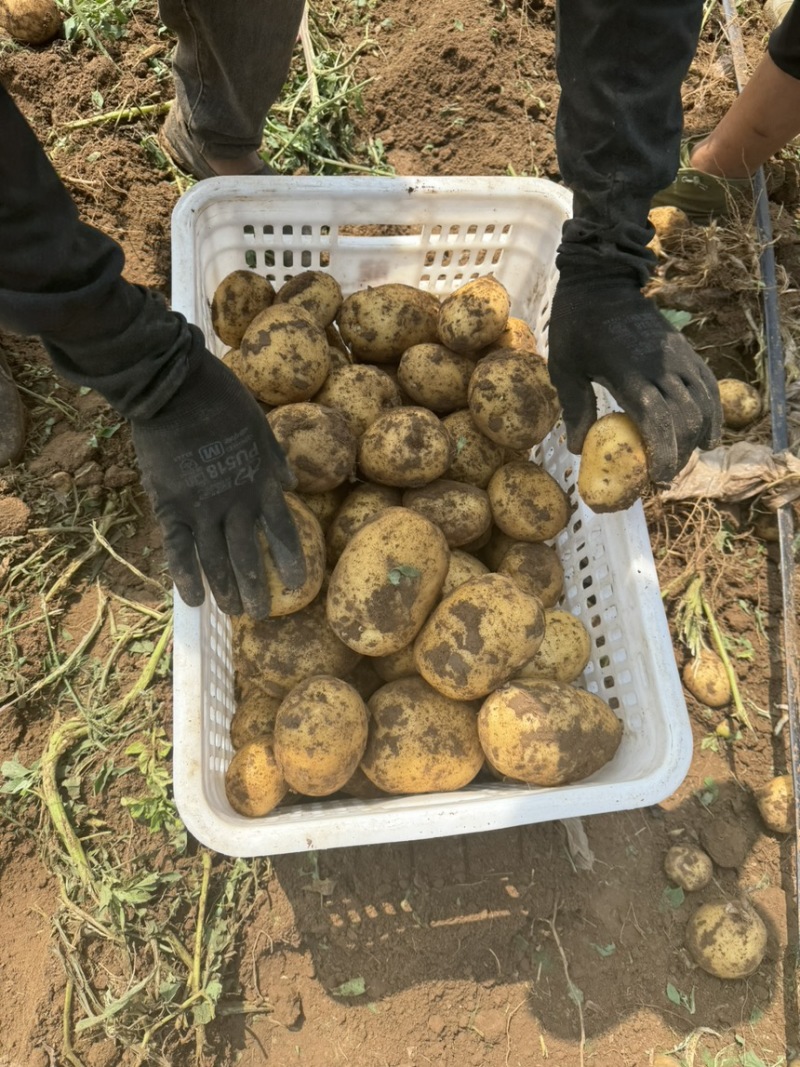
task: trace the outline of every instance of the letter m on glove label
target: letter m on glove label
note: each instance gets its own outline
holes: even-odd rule
[[[207,463],[219,459],[224,455],[226,450],[224,445],[221,442],[218,441],[199,447],[199,454],[202,461]]]

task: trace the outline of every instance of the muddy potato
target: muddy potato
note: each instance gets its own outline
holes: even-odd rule
[[[468,483],[485,490],[494,472],[504,463],[504,449],[484,435],[477,427],[468,409],[464,408],[445,417],[441,422],[454,441],[455,453],[450,466],[445,476],[451,480]]]
[[[490,539],[492,532],[492,527],[490,526],[483,535],[475,540],[464,545],[462,550],[472,555],[478,556]]]
[[[291,690],[279,707],[275,721],[274,748],[275,758],[288,785],[299,793],[309,796],[327,796],[335,792],[348,781],[361,760],[367,741],[367,711],[364,701],[354,688],[336,677],[320,675],[307,679]]]
[[[686,944],[693,959],[706,972],[720,979],[742,979],[753,973],[760,965],[765,955],[767,944],[767,931],[763,921],[749,901],[735,901],[708,903],[701,906],[694,914],[687,925]]]
[[[788,834],[793,831],[795,821],[794,816],[794,797],[791,774],[776,777],[755,791],[755,797],[760,815],[768,829],[776,833]]]
[[[501,556],[500,561],[494,568],[497,572],[509,576],[524,592],[538,597],[545,608],[552,608],[557,604],[563,593],[564,570],[555,548],[540,542],[518,542],[514,541]]]
[[[709,884],[713,876],[713,863],[707,853],[697,846],[686,844],[672,846],[667,852],[664,861],[664,868],[666,876],[676,885],[688,892],[696,892],[701,890]]]
[[[488,568],[477,558],[466,551],[456,549],[451,552],[449,565],[441,593],[443,599],[466,582],[473,578],[480,577],[488,572]]]
[[[231,741],[234,750],[238,750],[248,743],[263,737],[273,737],[275,718],[283,697],[267,693],[255,687],[252,687],[237,700],[235,713],[232,717],[229,729]]]
[[[440,341],[455,353],[476,353],[496,340],[506,327],[509,315],[510,301],[505,287],[493,277],[485,276],[468,282],[455,291],[442,302],[438,319],[438,333]]]
[[[399,385],[414,404],[420,405],[438,413],[446,413],[466,408],[468,387],[475,365],[467,356],[453,352],[443,345],[434,342],[412,346],[403,353],[397,371]]]
[[[442,477],[450,466],[455,453],[455,445],[447,430],[434,414],[421,407],[412,406],[386,412],[373,422],[360,439],[358,450],[358,465],[365,478],[381,484],[406,488],[416,488]]]
[[[691,227],[691,222],[686,213],[679,208],[672,206],[666,205],[650,209],[649,220],[655,229],[655,234],[649,246],[656,254],[680,252],[682,248],[685,231]]]
[[[513,461],[503,465],[493,476],[487,489],[495,524],[509,536],[520,541],[546,541],[556,536],[567,524],[571,510],[568,497],[552,476],[535,463],[528,461]]]
[[[211,311],[212,327],[219,338],[226,344],[234,348],[238,348],[247,329],[257,315],[272,305],[275,298],[275,291],[270,281],[251,270],[241,269],[232,272],[225,277],[216,288],[211,301]]]
[[[561,682],[542,679],[518,679],[500,687],[484,700],[478,719],[479,736],[488,759],[504,775],[537,786],[559,786],[582,780],[597,771],[612,759],[622,739],[622,723],[600,697]]]
[[[384,684],[384,680],[380,677],[375,668],[375,660],[371,657],[360,657],[359,661],[354,669],[341,679],[346,682],[354,688],[362,698],[366,702],[373,693]]]
[[[551,383],[544,359],[513,351],[502,351],[477,363],[470,380],[468,398],[469,410],[476,425],[484,435],[505,448],[527,451],[540,442],[553,428],[559,416],[560,408],[556,392]]]
[[[520,543],[517,539],[511,537],[497,526],[493,524],[488,541],[479,553],[480,557],[487,565],[491,571],[497,571],[504,557],[511,547]]]
[[[359,529],[344,549],[330,578],[327,596],[327,616],[331,627],[342,641],[357,652],[373,656],[382,656],[398,651],[414,639],[438,597],[448,568],[449,552],[444,535],[438,527],[413,510],[401,507],[384,510]]]
[[[504,350],[510,350],[524,352],[530,355],[540,354],[535,336],[529,325],[522,319],[511,317],[507,322],[505,329],[494,342],[480,353],[480,358],[486,358]]]
[[[725,706],[730,702],[732,695],[730,683],[724,664],[718,655],[710,649],[701,649],[697,655],[686,664],[682,672],[683,683],[689,692],[700,702],[709,707],[716,708]]]
[[[370,722],[369,737],[361,767],[366,776],[380,788],[389,794],[412,794],[458,790],[472,781],[483,765],[483,755],[478,738],[476,720],[478,703],[449,699],[433,689],[421,678],[413,677],[390,682],[377,691],[369,700]]]
[[[343,415],[352,433],[359,438],[377,418],[385,412],[401,406],[401,395],[397,383],[382,368],[365,364],[345,364],[333,369],[321,389],[314,398],[315,402],[335,409]]]
[[[417,676],[417,672],[414,657],[413,642],[398,651],[385,656],[377,657],[371,660],[377,673],[384,683],[411,676]]]
[[[231,807],[239,814],[251,817],[263,817],[275,808],[287,794],[288,786],[282,775],[275,758],[272,738],[264,737],[245,743],[234,755],[225,773],[225,792]]]
[[[575,680],[582,674],[590,658],[591,644],[589,634],[581,620],[569,612],[560,610],[545,611],[545,632],[542,642],[534,656],[521,667],[517,674],[518,678],[545,678],[567,683]]]
[[[488,497],[485,491],[474,486],[445,479],[438,479],[421,488],[406,490],[403,496],[403,506],[417,511],[442,529],[450,548],[456,548],[475,542],[492,526],[492,515]]]
[[[536,653],[544,633],[544,612],[538,600],[525,594],[509,579],[500,575],[489,573],[463,584],[438,604],[419,633],[414,652],[417,670],[436,690],[454,699],[470,700],[482,697],[509,678]]]
[[[368,483],[360,483],[353,488],[342,503],[329,527],[326,537],[329,563],[335,564],[354,534],[368,521],[388,508],[402,506],[402,495],[400,490],[394,487]]]
[[[274,408],[267,417],[276,439],[283,449],[290,468],[297,480],[297,488],[303,492],[318,493],[337,488],[354,474],[357,446],[357,441],[340,412],[311,402],[298,402]]]
[[[324,533],[328,530],[339,509],[349,493],[349,485],[345,483],[332,489],[321,492],[304,492],[296,491],[296,494],[316,517]]]
[[[649,482],[648,465],[644,444],[636,426],[628,416],[618,411],[599,418],[590,428],[583,444],[577,484],[579,494],[587,506],[597,513],[611,512],[627,509],[641,496]]]
[[[253,394],[264,403],[274,405],[293,403],[308,400],[319,391],[330,371],[330,355],[324,329],[318,325],[308,313],[297,307],[284,304],[269,307],[258,314],[248,327],[241,340],[241,378]]]
[[[51,0],[0,0],[0,26],[16,41],[40,46],[50,41],[59,33],[62,23],[62,16],[56,4]]]
[[[272,692],[284,694],[311,675],[326,674],[343,677],[355,668],[359,658],[358,654],[340,640],[327,622],[325,601],[321,595],[311,604],[294,614],[263,620],[255,620],[245,614],[232,619],[234,656],[238,670],[246,677],[255,678],[261,686]]]
[[[721,379],[718,383],[724,424],[733,429],[743,429],[755,420],[761,414],[762,406],[761,396],[757,389],[745,382],[735,379]]]
[[[324,582],[326,558],[324,535],[317,519],[308,507],[294,494],[286,493],[285,498],[298,535],[306,571],[305,580],[299,587],[293,588],[286,585],[274,561],[265,537],[261,534],[260,541],[270,600],[269,614],[272,618],[293,614],[310,604],[318,594]]]
[[[398,361],[406,349],[418,344],[437,341],[439,301],[435,295],[405,284],[390,283],[355,292],[344,299],[337,321],[340,333],[356,360],[368,363],[389,363]]]
[[[304,271],[284,283],[275,296],[275,304],[289,304],[303,309],[323,328],[331,325],[339,312],[343,299],[341,288],[337,280],[330,274],[320,271]]]

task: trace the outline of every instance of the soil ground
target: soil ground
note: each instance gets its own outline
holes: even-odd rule
[[[779,1065],[800,1051],[796,1005],[797,938],[790,841],[763,828],[752,790],[787,768],[786,731],[776,732],[784,694],[779,581],[775,545],[754,530],[749,507],[647,501],[647,516],[662,586],[674,583],[667,604],[679,668],[690,658],[678,635],[676,614],[689,577],[701,571],[719,624],[729,643],[752,729],[687,697],[695,745],[691,768],[679,791],[659,805],[583,820],[595,863],[583,870],[560,822],[407,844],[342,849],[239,865],[185,842],[171,815],[166,767],[171,723],[170,667],[157,642],[168,634],[168,587],[158,529],[138,481],[128,430],[101,399],[55,379],[37,342],[6,336],[1,341],[30,411],[29,439],[24,463],[0,472],[0,752],[6,784],[0,833],[1,1067],[105,1066],[193,1062],[198,1024],[205,1022],[203,1062],[217,1064],[503,1067],[649,1064],[655,1052],[679,1048],[685,1064]],[[358,139],[380,141],[386,162],[400,174],[530,174],[558,180],[553,131],[558,92],[554,74],[552,2],[366,0],[334,25],[344,48],[370,41],[358,58],[364,108],[352,114]],[[170,215],[180,191],[151,145],[160,118],[71,128],[68,123],[118,108],[170,99],[169,37],[159,30],[154,3],[137,3],[117,39],[83,40],[0,52],[0,75],[44,143],[84,217],[123,243],[129,279],[169,293]],[[752,240],[742,228],[711,226],[663,264],[657,294],[663,305],[693,314],[688,334],[719,371],[759,381],[759,326]],[[695,968],[684,947],[685,924],[699,902],[748,896],[769,927],[764,964],[746,981],[722,982]],[[706,130],[734,97],[728,50],[712,17],[686,85],[686,128]],[[790,344],[799,264],[791,152],[772,201]],[[696,896],[677,894],[663,874],[663,855],[676,842],[700,842],[716,862],[713,882]],[[189,979],[199,903],[208,903],[203,982],[219,1009],[214,1020],[183,1004],[200,987]],[[747,25],[749,54],[757,61],[766,31],[757,7]],[[66,798],[67,829],[53,833],[54,793]],[[746,436],[768,441],[766,417]],[[725,721],[733,728],[730,742],[714,731]],[[105,716],[92,723],[85,709],[98,706]],[[119,704],[142,678],[147,688]]]

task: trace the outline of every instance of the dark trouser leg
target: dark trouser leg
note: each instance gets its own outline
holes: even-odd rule
[[[780,69],[796,79],[800,79],[800,0],[795,0],[778,26],[769,37],[768,51],[771,59]]]
[[[233,159],[259,149],[266,115],[280,93],[286,78],[303,11],[303,0],[159,0],[160,18],[177,35],[178,41],[173,67],[178,108],[200,152],[210,158]]]

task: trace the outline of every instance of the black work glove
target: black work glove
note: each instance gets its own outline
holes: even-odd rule
[[[563,407],[569,451],[580,454],[587,431],[598,416],[592,381],[604,386],[636,424],[646,444],[652,481],[669,481],[682,469],[696,447],[707,449],[718,443],[722,417],[716,378],[684,337],[669,324],[651,300],[642,295],[639,280],[630,272],[612,267],[608,269],[562,269],[552,304],[549,331],[549,372]]]
[[[171,575],[184,602],[194,607],[205,600],[201,566],[218,606],[229,615],[244,611],[258,619],[269,613],[269,595],[257,531],[263,531],[279,573],[289,588],[296,588],[305,580],[305,565],[298,536],[281,488],[290,488],[294,481],[282,452],[258,404],[228,368],[208,352],[166,404],[152,418],[131,420],[135,448],[146,487],[164,532],[165,551]]]

